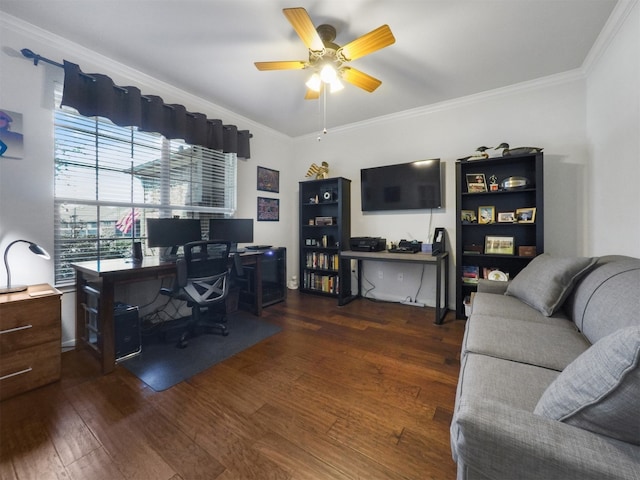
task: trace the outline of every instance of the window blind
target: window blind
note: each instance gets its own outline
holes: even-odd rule
[[[54,111],[55,172],[54,177],[55,224],[54,249],[56,286],[75,282],[75,275],[71,263],[89,260],[130,257],[134,241],[142,241],[145,255],[159,254],[146,246],[146,218],[178,217],[202,219],[205,229],[209,218],[232,216],[237,206],[237,155],[188,144],[180,140],[168,140],[158,133],[141,132],[135,127],[121,127],[102,117],[85,117],[70,107],[62,107]],[[62,87],[56,89],[56,106],[61,103]]]

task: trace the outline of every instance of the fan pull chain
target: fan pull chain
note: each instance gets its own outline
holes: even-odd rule
[[[325,135],[327,134],[326,121],[326,99],[327,95],[326,91],[327,89],[323,86],[321,92],[323,103],[323,129],[322,133]],[[316,141],[321,142],[322,138],[319,134]]]

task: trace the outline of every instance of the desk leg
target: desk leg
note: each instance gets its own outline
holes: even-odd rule
[[[83,288],[85,282],[83,274],[79,271],[76,271],[76,303],[75,307],[76,323],[76,334],[75,349],[78,350],[85,347],[85,340],[87,337],[85,322],[85,310],[83,306],[86,302],[86,294]]]
[[[99,346],[102,357],[102,368],[103,374],[109,373],[113,371],[115,367],[115,355],[114,310],[114,283],[105,277],[103,281],[100,298],[100,309],[99,316],[102,322],[101,331],[102,329],[102,340]]]
[[[447,311],[446,304],[448,300],[448,288],[449,278],[448,261],[447,257],[439,256],[436,265],[436,307],[435,324],[440,325],[443,321]],[[442,287],[443,261],[444,263],[444,289]],[[444,290],[444,305],[443,306],[442,291]]]
[[[255,276],[254,280],[256,293],[255,294],[255,301],[254,312],[256,316],[261,316],[263,307],[263,293],[262,270],[262,255],[256,255]]]

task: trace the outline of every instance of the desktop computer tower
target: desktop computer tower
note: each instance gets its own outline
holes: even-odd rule
[[[114,329],[115,359],[119,360],[133,356],[141,352],[141,334],[138,307],[116,302],[114,309]]]
[[[285,300],[286,296],[286,248],[280,247],[267,250],[263,255],[262,260],[262,277],[263,299],[263,306],[265,306]]]

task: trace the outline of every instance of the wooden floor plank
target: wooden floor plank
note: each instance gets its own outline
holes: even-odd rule
[[[101,376],[98,362],[82,350],[63,353],[61,382],[0,402],[0,479],[19,480],[66,478],[187,480],[194,477],[215,480],[367,479],[372,480],[453,480],[457,476],[449,445],[449,432],[459,368],[459,352],[465,324],[449,313],[443,325],[434,325],[434,308],[418,309],[397,304],[362,300],[340,307],[335,299],[289,291],[286,301],[264,309],[262,318],[283,328],[281,332],[219,364],[163,392],[155,392],[120,365],[110,375]]]

